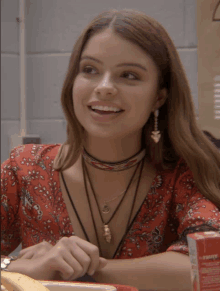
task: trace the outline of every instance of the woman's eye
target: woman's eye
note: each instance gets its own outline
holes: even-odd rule
[[[134,74],[130,72],[126,72],[121,75],[126,78],[128,80],[139,80],[139,77]],[[91,74],[93,75],[96,74],[92,72],[97,70],[90,66],[86,66],[82,68],[82,72],[87,74]]]
[[[90,74],[92,72],[90,71],[94,69],[90,66],[85,66],[82,70],[82,72]]]
[[[138,80],[139,78],[137,76],[130,72],[127,72],[122,75],[124,76],[129,76],[129,75],[134,77],[132,78],[126,78],[129,80]]]

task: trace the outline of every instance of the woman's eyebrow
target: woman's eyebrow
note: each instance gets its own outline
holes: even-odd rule
[[[147,71],[147,70],[143,65],[136,63],[122,63],[120,64],[119,64],[115,67],[130,66],[135,66],[140,68],[145,71]],[[104,63],[99,60],[93,57],[89,56],[84,56],[79,60],[81,61],[85,59],[87,59],[95,61],[101,64],[102,64]]]

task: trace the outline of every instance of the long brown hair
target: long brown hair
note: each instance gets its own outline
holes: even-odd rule
[[[158,128],[161,132],[161,140],[155,145],[150,136],[153,129],[154,131],[154,116],[152,112],[149,118],[143,129],[142,139],[142,143],[146,148],[151,163],[158,169],[173,169],[181,156],[186,162],[193,174],[195,182],[201,193],[220,208],[220,154],[218,149],[200,129],[197,124],[195,111],[189,83],[182,65],[177,51],[170,37],[162,25],[152,18],[141,12],[131,9],[124,9],[120,11],[112,9],[100,14],[86,27],[78,39],[74,47],[71,55],[68,69],[62,89],[61,102],[62,106],[67,122],[67,140],[61,147],[59,152],[54,162],[54,169],[60,171],[67,169],[75,163],[79,156],[82,150],[84,142],[84,129],[78,121],[74,113],[72,93],[73,84],[78,72],[81,55],[86,44],[91,37],[109,28],[117,35],[141,47],[154,61],[160,72],[158,87],[158,91],[165,87],[168,91],[168,97],[159,110]],[[68,144],[68,149],[64,155],[63,147]]]

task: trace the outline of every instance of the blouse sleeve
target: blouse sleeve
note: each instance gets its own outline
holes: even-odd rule
[[[170,245],[166,251],[176,251],[184,254],[189,255],[187,239],[187,234],[191,233],[207,231],[220,231],[220,211],[217,206],[201,194],[194,181],[192,171],[186,166],[184,171],[180,173],[178,178],[174,187],[172,211],[171,212],[171,216],[176,224],[177,228],[178,240],[174,242]]]
[[[12,157],[16,149],[15,147],[10,154],[10,158],[3,162],[1,166],[1,255],[8,255],[16,249],[21,242],[21,236],[20,234],[21,230],[21,226],[20,219],[18,214],[20,202],[20,199],[18,194],[18,190],[19,186],[18,179],[16,173],[17,168],[16,165],[12,159]]]

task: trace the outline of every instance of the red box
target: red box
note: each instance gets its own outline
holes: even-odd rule
[[[191,270],[192,290],[195,291],[220,291],[220,233],[218,232],[208,231],[210,232],[200,232],[189,234],[187,236],[191,266]]]

